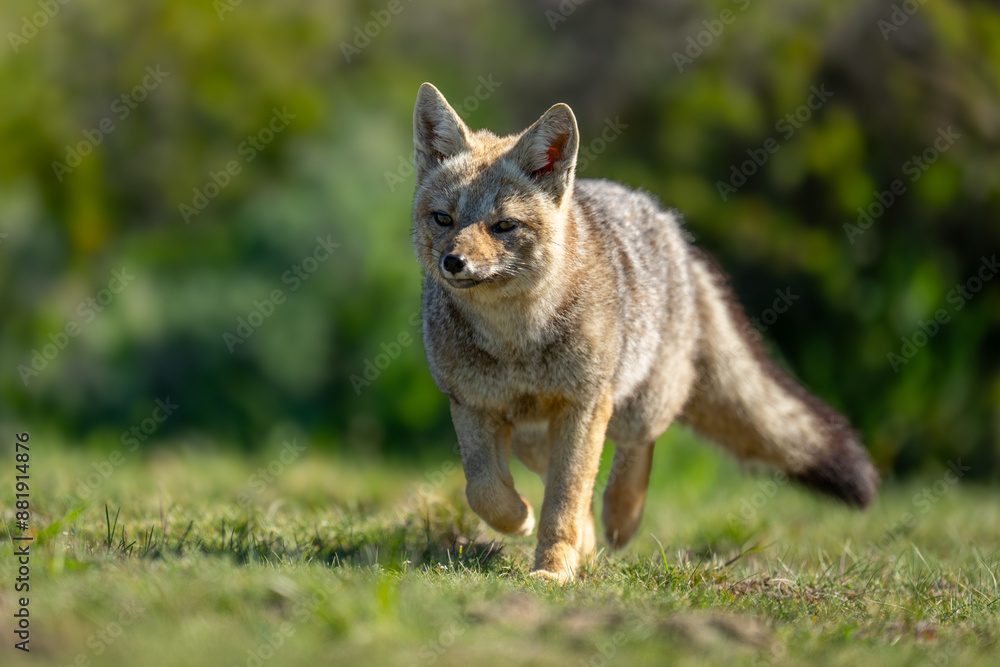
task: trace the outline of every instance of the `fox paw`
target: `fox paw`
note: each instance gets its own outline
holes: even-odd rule
[[[529,573],[529,577],[540,580],[549,581],[561,584],[565,584],[574,580],[574,575],[568,571],[557,572],[553,572],[545,570],[534,570]]]
[[[527,536],[531,535],[535,527],[535,518],[531,504],[526,502],[527,508],[527,514],[521,526],[512,534],[523,536]]]

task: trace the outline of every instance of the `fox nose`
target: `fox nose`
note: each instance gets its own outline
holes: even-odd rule
[[[460,254],[450,254],[443,257],[441,264],[444,270],[445,271],[454,275],[458,274],[467,266],[466,258]]]

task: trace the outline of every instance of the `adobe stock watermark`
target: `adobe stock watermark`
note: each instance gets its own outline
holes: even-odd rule
[[[289,616],[291,621],[282,621],[273,632],[260,635],[261,642],[247,650],[245,660],[240,663],[234,663],[231,667],[260,667],[278,653],[295,634],[298,628],[314,615],[321,605],[327,601],[329,595],[321,590],[316,590],[311,592],[309,596],[301,599],[292,607]]]
[[[116,620],[111,621],[88,637],[84,642],[89,651],[81,651],[64,667],[89,667],[93,664],[100,664],[100,661],[92,660],[90,656],[100,656],[106,652],[110,646],[124,634],[125,629],[132,625],[146,610],[137,600],[127,600],[123,604]]]
[[[762,340],[762,333],[767,331],[769,327],[774,325],[782,314],[786,313],[801,296],[792,293],[789,286],[783,290],[779,289],[775,290],[776,297],[772,303],[771,307],[764,310],[757,316],[749,318],[746,334],[752,339],[758,341]]]
[[[32,348],[30,362],[18,365],[17,370],[24,385],[28,386],[31,379],[40,375],[59,355],[69,344],[71,339],[81,334],[88,325],[92,323],[101,312],[113,302],[117,295],[121,294],[131,282],[135,280],[135,276],[128,273],[127,267],[120,270],[113,270],[106,287],[100,290],[94,295],[79,303],[75,311],[80,320],[71,320],[61,330],[48,334],[49,342],[40,348]]]
[[[849,241],[853,245],[857,237],[862,235],[877,220],[900,198],[907,192],[907,186],[902,179],[894,179],[887,190],[874,192],[874,201],[864,208],[858,207],[856,224],[844,223],[843,228]],[[901,167],[902,174],[908,176],[911,184],[917,182],[926,171],[940,159],[941,155],[948,151],[961,136],[950,125],[946,128],[938,128],[936,136],[931,145],[919,154],[912,155]]]
[[[94,471],[77,480],[75,491],[76,499],[81,502],[89,500],[96,490],[113,475],[114,471],[124,464],[127,455],[137,451],[141,443],[145,443],[180,407],[168,396],[162,399],[156,398],[150,415],[123,432],[120,437],[121,449],[115,449],[104,459],[91,464]]]
[[[452,454],[459,458],[458,463],[448,458],[436,470],[424,472],[424,481],[411,487],[406,500],[398,509],[400,516],[404,522],[416,515],[423,517],[427,515],[427,511],[435,495],[458,471],[462,470],[460,444],[456,442],[451,449]]]
[[[748,182],[749,178],[756,174],[780,148],[780,141],[773,136],[769,136],[760,147],[745,150],[749,159],[730,166],[730,178],[726,181],[716,181],[717,190],[723,202],[727,201],[728,197]],[[813,114],[824,106],[834,93],[826,89],[824,84],[810,86],[810,93],[805,102],[778,120],[774,126],[776,132],[780,133],[782,141],[788,141],[812,118]]]
[[[960,654],[962,649],[960,645],[956,644],[945,644],[947,645],[930,648],[920,647],[930,664],[936,667],[944,667],[949,664],[951,660]]]
[[[240,508],[245,509],[250,506],[254,499],[265,491],[269,485],[273,483],[308,449],[307,445],[298,445],[294,437],[291,441],[285,440],[282,444],[282,448],[276,457],[265,466],[258,468],[255,472],[248,476],[247,483],[249,490],[238,494],[236,500],[236,505]]]
[[[909,336],[900,337],[902,344],[898,352],[887,352],[887,359],[892,369],[896,374],[905,365],[938,334],[943,326],[951,321],[951,315],[947,309],[939,308],[929,321],[918,320],[916,330]],[[952,307],[953,313],[962,310],[971,299],[982,290],[986,283],[993,279],[1000,270],[1000,264],[995,253],[989,258],[983,256],[977,272],[963,283],[956,284],[954,288],[947,293],[946,300]]]
[[[410,663],[410,667],[429,667],[439,660],[469,628],[469,622],[463,618],[452,623],[439,633],[436,639],[425,642],[417,651],[418,662]]]
[[[652,636],[656,628],[656,617],[650,610],[637,607],[630,607],[623,621],[623,628],[618,630],[607,640],[598,641],[595,646],[595,652],[588,658],[580,658],[577,664],[581,667],[604,667],[618,663],[614,659],[620,649],[632,642],[644,642]]]
[[[905,0],[901,3],[894,3],[890,14],[888,20],[879,18],[877,25],[884,40],[887,42],[892,34],[899,31],[922,6],[927,0]]]
[[[237,317],[234,331],[223,331],[222,339],[231,355],[241,345],[251,338],[256,330],[275,313],[278,307],[286,302],[287,296],[283,289],[275,288],[262,300],[253,299],[252,310],[245,316]],[[341,245],[326,237],[317,237],[312,251],[304,259],[288,268],[281,276],[281,283],[288,286],[288,294],[295,293],[317,272],[321,265],[327,261]]]
[[[544,15],[548,22],[552,31],[556,30],[559,24],[567,20],[569,16],[573,14],[580,5],[584,4],[585,0],[561,0],[557,8],[558,11],[552,10],[546,10]]]
[[[308,444],[299,445],[296,438],[282,440],[280,451],[266,463],[258,468],[247,477],[245,487],[238,492],[234,501],[223,506],[223,514],[236,515],[245,515],[254,501],[266,491],[270,485],[276,482],[308,449]]]
[[[460,444],[456,442],[452,448],[452,453],[460,459],[458,463],[452,460],[445,460],[438,469],[424,473],[424,481],[412,488],[404,506],[404,511],[415,512],[421,503],[421,499],[430,498],[445,485],[448,480],[458,471],[462,469],[461,464],[461,453]]]
[[[628,129],[629,125],[621,121],[618,115],[614,119],[606,118],[604,122],[604,126],[600,134],[588,143],[580,147],[577,160],[576,171],[583,171],[600,155],[606,150],[608,145],[612,143],[620,137],[624,130]]]
[[[781,315],[787,313],[791,308],[801,297],[792,293],[790,286],[783,289],[775,289],[776,297],[769,308],[765,309],[756,316],[749,317],[743,328],[742,333],[748,341],[758,342],[763,339],[763,333],[776,323]],[[717,352],[719,365],[735,367],[752,359],[754,353],[745,340],[741,340],[724,349]],[[701,390],[711,389],[713,380],[711,375],[706,374],[695,377],[693,388]]]
[[[479,109],[482,102],[486,100],[501,86],[503,82],[495,81],[492,73],[485,76],[478,76],[479,84],[471,95],[467,96],[458,104],[453,107],[457,114],[464,120],[473,112]],[[408,156],[399,155],[396,171],[385,171],[383,175],[390,192],[394,192],[397,185],[404,183],[415,173],[415,152],[411,151]]]
[[[394,17],[402,12],[404,8],[402,0],[389,0],[384,9],[370,11],[373,20],[354,26],[354,37],[351,43],[343,41],[339,45],[346,62],[350,63],[352,58],[358,55],[373,42],[391,22]],[[406,0],[407,3],[413,0]]]
[[[696,33],[688,35],[683,53],[675,50],[672,55],[673,62],[677,66],[679,73],[683,73],[685,68],[693,64],[706,50],[710,48],[723,33],[726,27],[734,22],[737,16],[732,9],[723,9],[715,19],[704,19],[701,24],[705,28]],[[732,4],[736,5],[741,12],[746,10],[751,4],[751,0],[731,0]]]
[[[409,347],[414,341],[413,337],[408,330],[401,330],[395,339],[387,343],[383,341],[380,345],[381,352],[375,355],[374,359],[366,358],[364,361],[362,375],[352,374],[349,378],[355,391],[356,395],[360,396],[362,388],[369,387],[391,363],[401,355],[404,348]],[[412,312],[408,318],[408,322],[411,328],[419,328],[421,324],[420,312]]]
[[[39,11],[22,17],[21,27],[18,32],[8,32],[7,38],[15,54],[32,39],[58,14],[62,7],[68,4],[72,0],[38,0],[37,4]]]
[[[787,645],[783,642],[779,640],[775,640],[767,645],[767,647],[755,653],[752,663],[752,667],[770,667],[773,665],[779,664],[783,661],[787,654]]]
[[[297,116],[287,111],[287,106],[281,109],[273,108],[271,117],[268,123],[254,134],[248,136],[237,147],[236,152],[243,160],[231,159],[218,171],[209,170],[208,178],[201,187],[193,187],[193,197],[190,203],[180,203],[178,209],[185,224],[189,224],[192,218],[199,216],[218,195],[242,172],[244,163],[249,164],[275,139],[277,135],[284,131]]]
[[[912,497],[911,503],[917,514],[909,511],[905,512],[895,521],[890,524],[884,524],[885,532],[875,541],[874,546],[879,552],[883,552],[909,530],[913,529],[918,523],[918,518],[927,514],[933,506],[951,490],[972,467],[962,465],[960,458],[956,461],[948,461],[947,465],[949,469],[944,472],[943,476],[932,484],[924,487]]]
[[[215,9],[218,18],[221,22],[225,20],[225,15],[234,11],[238,6],[242,5],[243,0],[213,0],[213,9]]]
[[[731,513],[727,516],[727,520],[731,526],[746,526],[756,517],[758,513],[777,493],[780,488],[788,484],[790,478],[785,472],[778,470],[773,473],[770,480],[762,480],[757,482],[758,491],[747,497],[742,497],[738,515]]]
[[[66,145],[64,162],[53,161],[51,165],[58,181],[62,182],[64,177],[69,174],[82,163],[84,158],[92,154],[96,148],[102,144],[106,137],[117,129],[116,120],[120,123],[126,120],[129,116],[170,74],[161,70],[161,65],[146,66],[146,74],[141,81],[129,91],[116,98],[109,105],[110,114],[101,119],[95,127],[82,130],[83,138],[74,145]]]
[[[632,455],[619,459],[616,457],[612,457],[612,462],[606,474],[599,474],[594,483],[593,496],[602,495],[608,485],[620,475],[622,475],[629,471],[636,462],[641,460],[644,450],[632,451]]]

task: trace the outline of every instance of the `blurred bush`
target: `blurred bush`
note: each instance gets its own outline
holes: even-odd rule
[[[963,458],[981,476],[994,476],[1000,459],[1000,292],[983,265],[1000,250],[1000,13],[987,2],[716,2],[411,2],[331,3],[295,0],[261,6],[236,0],[112,3],[105,0],[10,0],[0,12],[6,43],[0,50],[0,314],[0,418],[5,424],[42,423],[110,448],[166,396],[180,406],[157,435],[198,431],[253,447],[278,423],[292,422],[338,447],[360,452],[410,452],[451,445],[447,403],[430,382],[416,324],[421,279],[408,242],[412,103],[420,82],[434,81],[473,127],[519,132],[557,100],[573,106],[583,133],[582,177],[606,177],[646,189],[685,215],[691,234],[726,267],[748,312],[805,383],[850,415],[882,466],[903,472],[933,459]]]

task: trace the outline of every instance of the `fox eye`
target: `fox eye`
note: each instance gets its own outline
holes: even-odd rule
[[[517,221],[511,220],[503,220],[492,226],[492,231],[496,233],[501,233],[508,232],[514,229],[518,225]]]
[[[437,224],[444,227],[451,226],[453,221],[451,217],[447,214],[441,211],[437,211],[432,214]]]

